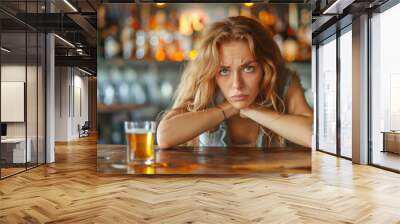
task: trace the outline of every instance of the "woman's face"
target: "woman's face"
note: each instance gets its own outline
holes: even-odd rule
[[[232,104],[235,108],[239,109],[246,108],[254,102],[259,92],[259,88],[263,73],[261,68],[252,54],[247,43],[243,41],[230,41],[220,45],[219,50],[220,60],[221,64],[217,73],[216,78],[217,85],[221,90],[226,100]]]

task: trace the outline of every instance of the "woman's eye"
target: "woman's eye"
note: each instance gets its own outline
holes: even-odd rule
[[[225,75],[229,75],[229,70],[226,68],[222,68],[221,70],[220,68],[220,73],[219,71],[220,75],[225,76]]]
[[[244,72],[249,73],[254,72],[255,68],[254,66],[248,66],[244,67],[243,71],[244,69]]]

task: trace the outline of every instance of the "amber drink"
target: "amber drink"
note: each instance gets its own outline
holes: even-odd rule
[[[154,163],[154,140],[156,123],[152,121],[144,121],[142,122],[125,122],[125,130],[127,141],[127,161],[128,165],[143,164],[150,164]]]

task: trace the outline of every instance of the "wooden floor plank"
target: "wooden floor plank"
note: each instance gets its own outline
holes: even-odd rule
[[[182,177],[142,177],[96,174],[96,140],[90,137],[66,144],[56,144],[56,163],[42,166],[0,181],[0,223],[400,223],[400,175],[369,166],[355,165],[347,160],[337,158],[320,152],[313,152],[313,165],[312,174],[299,174],[286,177],[278,175],[257,176],[213,177],[190,176]]]

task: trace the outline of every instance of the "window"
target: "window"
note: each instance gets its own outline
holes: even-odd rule
[[[336,153],[336,40],[334,35],[332,38],[325,43],[321,44],[318,49],[318,112],[318,144],[317,149],[332,153]]]
[[[340,37],[340,154],[345,157],[352,158],[352,36],[351,25],[347,31],[346,29]]]
[[[400,91],[400,64],[398,58],[398,52],[400,52],[400,46],[398,42],[400,35],[399,29],[393,29],[398,26],[398,21],[400,21],[400,6],[399,4],[379,14],[374,15],[371,19],[371,82],[371,97],[370,101],[371,107],[370,116],[371,120],[372,160],[373,164],[393,169],[400,170],[400,103],[399,99]]]

